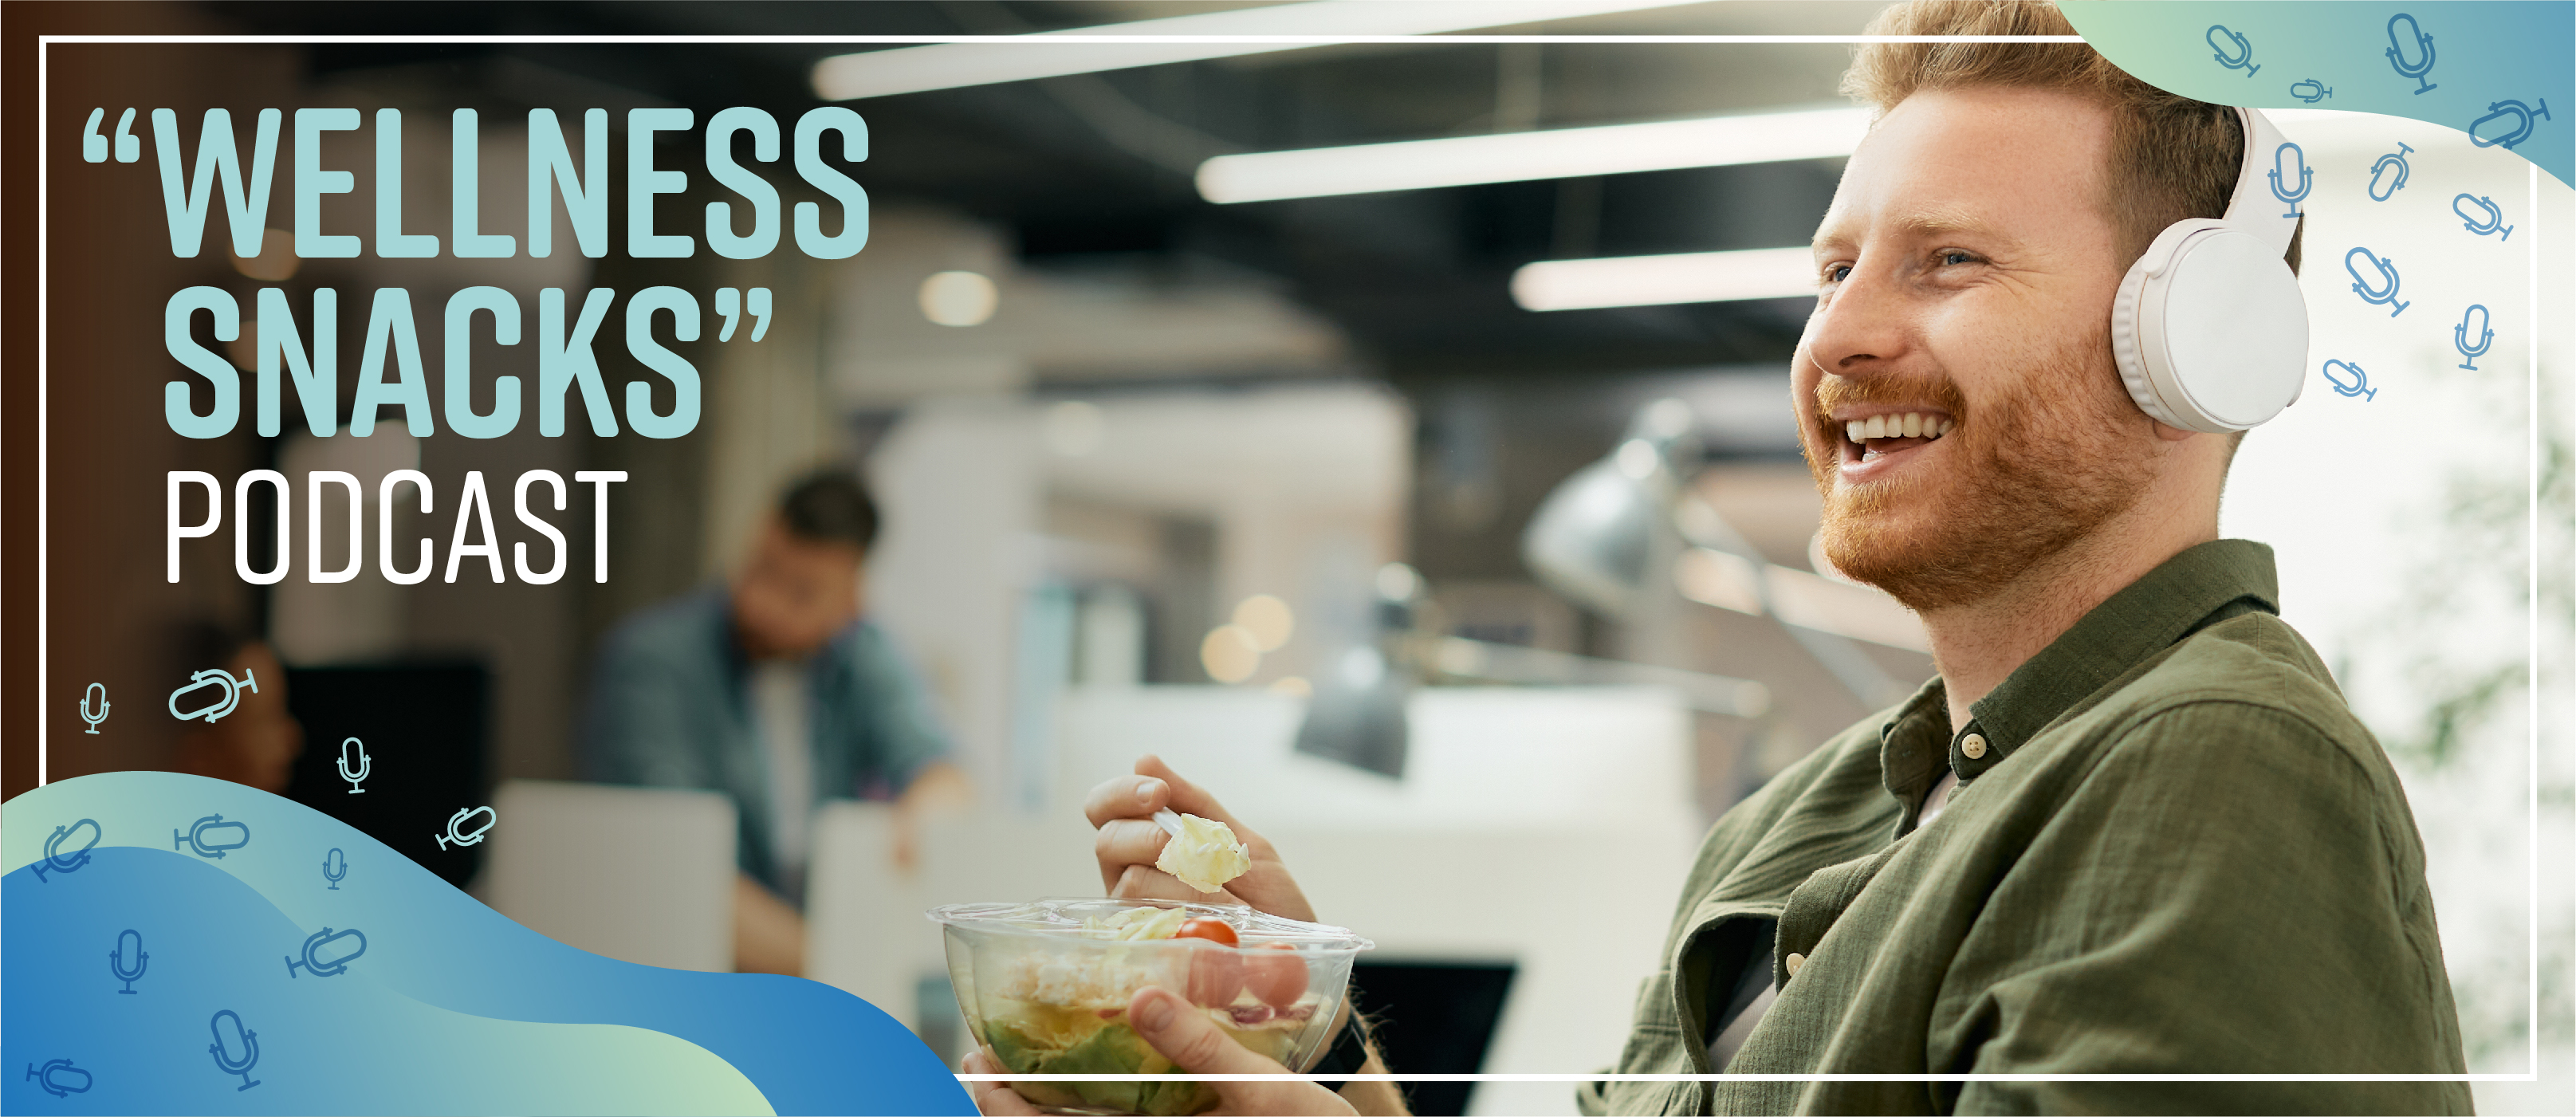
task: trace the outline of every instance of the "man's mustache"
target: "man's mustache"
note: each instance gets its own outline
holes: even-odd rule
[[[1841,424],[1831,416],[1835,409],[1850,406],[1885,405],[1927,405],[1945,412],[1953,421],[1964,422],[1967,416],[1964,396],[1950,378],[1916,379],[1891,376],[1852,378],[1829,374],[1819,381],[1814,391],[1812,418],[1820,430],[1836,432]]]

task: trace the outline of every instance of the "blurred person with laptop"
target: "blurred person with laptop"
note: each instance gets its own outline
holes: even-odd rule
[[[1610,1080],[1586,1081],[1572,1100],[1589,1113],[2469,1112],[2465,1059],[2419,838],[2398,774],[2311,647],[2284,621],[2271,549],[2218,536],[2220,496],[2241,433],[2295,398],[2306,318],[2295,293],[2300,231],[2258,192],[2280,139],[2260,115],[2187,99],[2139,82],[2083,43],[2011,42],[2074,32],[2054,5],[2004,0],[1916,0],[1880,14],[1843,84],[1877,111],[1813,240],[1818,302],[1793,353],[1792,407],[1823,504],[1822,552],[1843,574],[1885,590],[1920,615],[1939,673],[1913,696],[1840,732],[1723,815],[1702,842]],[[1165,806],[1230,824],[1252,863],[1220,896],[1292,919],[1317,917],[1275,848],[1159,760],[1149,756],[1089,798],[1098,866],[1112,895],[1204,899],[1155,864],[1167,838],[1150,816]],[[1395,1112],[1403,1102],[1382,1082],[1308,1083],[1237,1044],[1181,996],[1149,986],[1126,1009],[1136,1032],[1184,1071],[1265,1076],[1221,1084],[1224,1113]],[[2157,321],[2134,314],[2137,292],[2177,275],[2199,286],[2176,328],[2260,348],[2193,368],[2208,396],[2176,398],[2161,386],[2172,364],[2128,376]],[[1342,1024],[1337,1068],[1382,1066],[1362,1025]],[[2209,399],[2278,391],[2250,420],[2212,420]],[[1033,1112],[1005,1083],[975,1084],[985,1113]],[[2185,244],[2222,245],[2224,266],[2183,269]],[[1384,870],[1437,880],[1439,867],[1390,857]],[[1003,1069],[980,1050],[967,1071]]]
[[[898,861],[909,867],[919,817],[927,808],[963,804],[972,793],[921,685],[884,631],[863,618],[862,569],[878,530],[878,509],[854,472],[825,468],[795,482],[760,524],[731,579],[641,612],[622,622],[603,642],[582,731],[585,776],[600,783],[721,790],[737,805],[740,827],[734,938],[737,970],[797,974],[804,965],[803,895],[815,813],[829,798],[891,800],[896,804]]]

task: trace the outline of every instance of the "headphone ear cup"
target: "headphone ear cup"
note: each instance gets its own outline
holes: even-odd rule
[[[2169,408],[2158,391],[2148,365],[2150,348],[2162,339],[2146,337],[2145,308],[2150,299],[2162,302],[2165,286],[2160,280],[2181,244],[2191,233],[2223,225],[2219,221],[2191,218],[2166,228],[2128,269],[2116,292],[2111,315],[2111,338],[2115,363],[2127,392],[2139,408],[2152,418],[2172,426],[2197,429]]]
[[[2190,219],[2167,228],[2125,277],[2114,302],[2112,328],[2115,359],[2131,397],[2147,415],[2172,426],[2210,434],[2244,430],[2269,420],[2299,395],[2308,337],[2306,312],[2295,276],[2264,239],[2211,219]]]

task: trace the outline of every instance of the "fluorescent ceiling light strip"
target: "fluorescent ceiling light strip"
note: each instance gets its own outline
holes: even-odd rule
[[[1809,296],[1816,292],[1816,278],[1811,248],[1798,247],[1533,262],[1518,269],[1511,282],[1512,298],[1524,310],[1548,311]]]
[[[1852,153],[1869,126],[1869,109],[1839,106],[1791,111],[1220,156],[1205,161],[1195,175],[1202,197],[1220,204],[1846,156]]]
[[[1243,41],[1244,36],[1306,35],[1367,36],[1434,34],[1683,5],[1702,0],[1482,0],[1473,4],[1443,0],[1316,0],[1032,34],[1010,42],[947,43],[833,56],[815,63],[810,80],[820,100],[838,101],[1296,49],[1322,43]],[[1142,35],[1202,37],[1219,41],[1106,43],[1080,50],[1049,50],[1069,38]]]

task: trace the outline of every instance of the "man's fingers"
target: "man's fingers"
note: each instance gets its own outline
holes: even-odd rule
[[[1116,776],[1096,786],[1086,799],[1085,813],[1091,824],[1098,827],[1113,819],[1126,818],[1146,818],[1167,804],[1168,788],[1164,781],[1151,776]]]
[[[1039,1111],[1005,1082],[983,1081],[966,1084],[981,1113],[989,1115],[1034,1115]],[[1003,1068],[981,1049],[967,1055],[960,1069],[967,1074],[1004,1074]]]
[[[1223,890],[1213,893],[1200,892],[1167,873],[1144,864],[1130,864],[1110,887],[1109,896],[1122,899],[1159,899],[1211,904],[1240,904],[1245,903],[1231,893]]]
[[[1131,999],[1127,1018],[1137,1034],[1184,1072],[1215,1074],[1287,1074],[1285,1066],[1256,1054],[1231,1039],[1202,1012],[1174,993],[1150,986],[1138,991]]]
[[[1206,790],[1180,777],[1158,755],[1148,754],[1139,759],[1135,766],[1136,776],[1152,779],[1168,785],[1167,804],[1176,811],[1223,822],[1241,838],[1245,833],[1244,827]]]
[[[1157,860],[1169,836],[1153,822],[1140,819],[1113,819],[1100,824],[1095,834],[1095,854],[1103,875],[1104,886],[1114,890],[1122,873],[1131,866],[1152,866]]]

